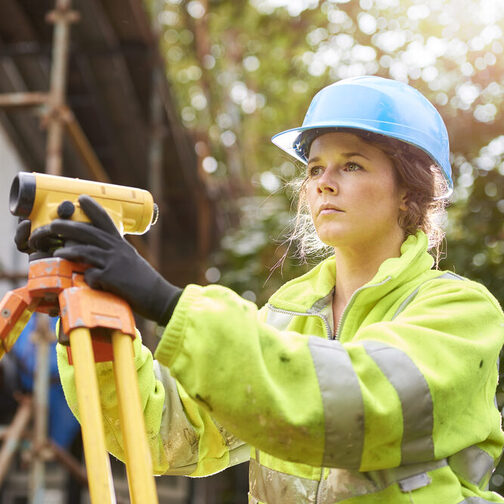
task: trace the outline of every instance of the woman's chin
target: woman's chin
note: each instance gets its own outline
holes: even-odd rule
[[[347,230],[331,230],[331,232],[323,233],[318,234],[319,238],[326,246],[331,247],[336,249],[341,248],[360,246],[362,241],[363,241],[362,237],[357,234]]]
[[[339,234],[332,234],[328,235],[319,235],[319,239],[328,247],[337,248],[344,245],[345,241],[344,236],[343,236]]]

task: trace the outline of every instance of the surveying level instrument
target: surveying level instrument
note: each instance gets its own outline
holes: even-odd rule
[[[95,362],[112,361],[115,379],[130,496],[133,504],[158,503],[157,496],[142,410],[134,359],[133,340],[136,336],[135,322],[131,309],[125,301],[110,293],[90,288],[84,281],[84,273],[88,266],[53,257],[30,261],[26,286],[8,292],[0,303],[0,358],[11,349],[34,311],[60,317],[60,330],[69,336],[69,361],[74,367],[79,412],[91,500],[93,504],[116,503],[109,459],[106,447]],[[79,194],[88,194],[100,202],[110,215],[121,234],[131,233],[140,234],[148,230],[157,218],[157,208],[148,191],[127,187],[35,173],[19,173],[12,183],[10,197],[11,213],[31,220],[33,230],[58,218],[89,221],[79,207],[78,198]]]
[[[81,211],[78,201],[79,196],[85,194],[92,197],[104,207],[121,234],[143,234],[157,221],[158,213],[158,208],[149,192],[141,189],[98,182],[44,174],[21,172],[14,179],[11,186],[9,201],[10,210],[13,215],[31,220],[31,232],[41,226],[48,224],[55,219],[62,218],[83,222],[90,222],[85,213]]]

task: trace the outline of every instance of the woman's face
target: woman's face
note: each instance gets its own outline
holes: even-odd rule
[[[395,177],[393,164],[384,152],[353,134],[344,132],[330,132],[316,138],[311,145],[307,168],[306,196],[318,236],[327,245],[334,247],[354,247],[370,246],[385,239],[404,235],[397,221],[400,210],[406,210],[406,190],[399,187]]]

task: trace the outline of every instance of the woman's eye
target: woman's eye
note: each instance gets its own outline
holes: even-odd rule
[[[353,172],[357,171],[362,170],[362,166],[359,165],[359,164],[352,162],[350,162],[345,165],[345,171],[349,172]]]
[[[315,177],[321,174],[323,169],[321,166],[313,166],[308,169],[308,175],[311,177]]]

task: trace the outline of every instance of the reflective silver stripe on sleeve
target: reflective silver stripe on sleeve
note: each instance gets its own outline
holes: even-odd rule
[[[480,497],[479,497],[473,496],[475,497],[469,497],[465,499],[459,503],[457,504],[495,504],[495,501],[489,501]]]
[[[263,502],[269,504],[297,504],[301,502],[312,503],[316,502],[319,481],[302,478],[289,474],[275,471],[259,464],[256,460],[251,458],[249,468],[250,492],[251,497],[256,500],[251,502]]]
[[[401,465],[425,461],[434,460],[434,446],[432,437],[433,423],[433,406],[432,399],[428,385],[424,377],[418,368],[408,355],[399,349],[376,341],[364,341],[363,345],[369,356],[373,359],[397,392],[401,403],[403,418],[403,435],[401,449]]]
[[[471,446],[451,456],[448,460],[450,467],[457,476],[462,479],[483,489],[487,489],[488,485],[494,466],[494,460],[489,454],[477,446]]]
[[[161,424],[159,432],[163,441],[164,449],[164,455],[169,465],[169,469],[165,474],[178,475],[187,475],[192,473],[197,468],[197,464],[199,457],[199,451],[198,434],[187,418],[179,395],[176,380],[171,376],[168,368],[160,365],[158,361],[154,361],[153,368],[156,377],[162,384],[165,391],[165,402],[163,411]]]
[[[360,467],[364,438],[364,407],[359,382],[348,354],[339,342],[334,340],[326,340],[312,336],[308,342],[317,376],[324,410],[325,426],[325,441],[323,465],[330,467],[341,467],[356,469]]]
[[[253,503],[280,504],[296,504],[303,503],[332,504],[361,496],[373,494],[382,490],[397,482],[402,492],[408,493],[431,483],[430,473],[447,465],[446,459],[439,461],[371,472],[334,468],[329,469],[319,481],[300,477],[271,469],[258,463],[257,459],[251,459],[249,469],[250,491],[249,497]]]

